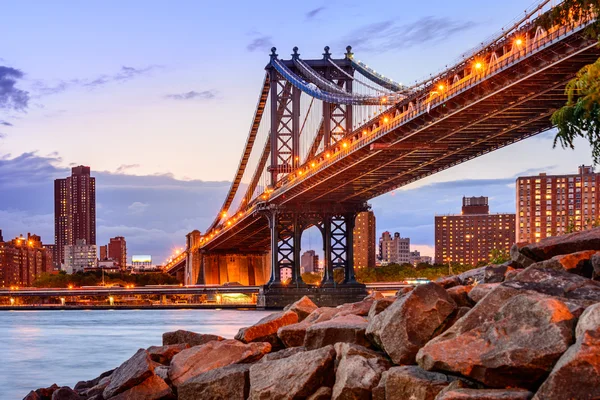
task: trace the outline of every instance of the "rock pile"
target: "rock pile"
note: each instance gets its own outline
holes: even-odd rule
[[[472,400],[527,400],[600,399],[600,281],[600,227],[592,230],[551,238],[532,244],[518,243],[511,249],[511,261],[500,265],[491,265],[399,292],[395,298],[385,298],[377,292],[359,302],[336,307],[318,307],[307,297],[239,332],[233,340],[181,331],[164,334],[163,345],[140,350],[121,366],[92,380],[80,382],[73,389],[55,386],[33,391],[24,399],[31,400],[87,399],[92,400],[214,399],[241,400],[277,399]]]

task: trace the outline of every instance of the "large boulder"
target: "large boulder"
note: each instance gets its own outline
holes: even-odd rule
[[[162,379],[156,375],[152,375],[141,383],[107,400],[163,400],[169,398],[174,398],[174,394],[168,384]]]
[[[253,400],[270,399],[292,399],[305,398],[313,394],[322,386],[332,386],[334,361],[336,353],[332,345],[315,350],[301,352],[286,358],[258,363],[251,366],[250,371],[250,392],[249,399]]]
[[[164,333],[162,337],[163,341],[163,346],[170,345],[182,344],[186,344],[191,347],[201,345],[209,342],[215,340],[219,341],[225,339],[222,337],[217,335],[207,334],[201,334],[189,331],[183,330],[176,330],[178,331],[168,332]]]
[[[384,311],[372,319],[369,323],[366,333],[369,339],[387,353],[395,364],[414,364],[416,352],[430,340],[436,331],[453,312],[457,308],[455,303],[444,288],[433,282],[419,286],[409,293],[396,301]]]
[[[303,346],[307,329],[312,325],[329,320],[335,316],[338,311],[338,309],[331,307],[322,307],[315,310],[301,322],[294,324],[284,326],[278,329],[277,334],[282,343],[287,347]]]
[[[589,399],[600,399],[600,325],[594,330],[586,330],[578,337],[577,342],[566,351],[558,361],[552,370],[549,376],[541,386],[534,397],[535,400]]]
[[[480,284],[473,286],[471,290],[469,291],[468,296],[472,303],[477,303],[490,292],[500,285],[499,283],[483,283],[485,284]]]
[[[199,375],[187,381],[178,387],[177,393],[179,400],[194,400],[198,399],[209,400],[247,400],[250,388],[249,381],[249,374],[250,364],[234,364],[225,367],[214,369]]]
[[[595,330],[600,328],[600,303],[596,303],[585,310],[579,318],[576,328],[576,339],[579,339],[586,331],[591,330]]]
[[[49,387],[36,389],[35,391],[30,391],[27,396],[25,396],[24,400],[51,400],[51,399],[53,392],[59,389],[59,385],[54,384]]]
[[[425,371],[417,366],[400,366],[391,368],[386,372],[384,372],[378,386],[374,391],[373,399],[381,400],[406,399],[417,400],[434,400],[437,395],[453,381],[457,379],[441,373]]]
[[[362,301],[353,303],[348,303],[341,305],[337,307],[338,311],[335,316],[355,315],[362,316],[367,316],[372,306],[375,301],[383,299],[385,297],[379,292],[373,292],[373,293],[364,298]]]
[[[113,372],[110,379],[110,382],[104,390],[103,394],[104,398],[108,399],[133,387],[141,383],[150,377],[154,375],[154,369],[158,364],[152,360],[149,353],[144,349],[139,349],[133,357],[126,361]]]
[[[290,304],[284,308],[284,311],[291,311],[295,312],[298,316],[298,321],[301,322],[309,315],[319,307],[307,296],[303,296],[302,298],[291,304]]]
[[[82,400],[81,396],[76,392],[72,389],[70,387],[64,386],[65,387],[61,387],[53,392],[52,395],[51,400]]]
[[[382,373],[391,367],[390,361],[383,355],[360,346],[346,343],[338,343],[335,346],[337,356],[336,361],[336,367],[335,382],[332,393],[331,400],[359,399],[363,399],[367,400],[371,399],[371,391],[379,382]]]
[[[476,389],[462,388],[460,389],[453,389],[440,394],[435,400],[529,400],[534,394],[524,389]]]
[[[330,400],[332,395],[332,390],[330,387],[322,386],[310,396],[306,399],[309,400]]]
[[[460,286],[455,286],[451,288],[447,289],[447,292],[454,301],[458,307],[472,307],[474,303],[469,296],[470,291],[475,287],[468,285],[458,285]],[[476,287],[481,285],[475,285]]]
[[[553,365],[572,343],[575,318],[564,303],[558,299],[531,293],[516,296],[507,301],[493,317],[476,324],[471,328],[458,334],[451,329],[428,343],[417,354],[417,362],[424,369],[457,373],[478,381],[490,387],[514,387],[533,388],[551,370]],[[459,325],[472,311],[454,325]]]
[[[162,346],[152,346],[147,349],[148,354],[149,353],[152,360],[161,364],[165,365],[169,365],[172,358],[181,351],[185,349],[191,347],[186,343],[181,343],[183,344],[178,344]]]
[[[368,323],[365,318],[357,315],[350,314],[345,316],[336,317],[330,320],[311,325],[306,330],[304,345],[307,349],[315,349],[340,342],[344,342],[353,343],[365,346],[370,346],[365,336],[365,333]]]
[[[385,298],[375,300],[372,305],[368,313],[368,319],[370,320],[374,317],[382,312],[390,306],[396,299],[396,297],[383,297]]]
[[[106,377],[108,377],[114,372],[114,368],[113,370],[106,371],[97,377],[91,380],[85,381],[80,381],[74,386],[74,390],[79,392],[84,390],[89,389],[97,385],[100,381]]]
[[[302,346],[292,347],[284,349],[274,352],[265,354],[260,360],[259,362],[264,362],[281,359],[289,357],[297,353],[301,352],[306,351],[306,348]]]
[[[281,347],[281,343],[277,335],[278,328],[285,326],[298,323],[298,314],[289,310],[271,314],[260,320],[255,324],[249,327],[241,328],[234,338],[244,343],[257,342],[268,342],[275,348]]]
[[[196,346],[182,351],[173,357],[169,371],[169,377],[173,385],[177,386],[194,377],[213,369],[219,368],[236,363],[243,363],[256,361],[271,350],[271,345],[268,343],[251,343],[245,344],[235,340],[226,340],[222,341],[213,341],[201,346]]]
[[[592,278],[593,268],[591,258],[595,255],[600,253],[600,252],[593,250],[586,250],[577,252],[569,254],[555,256],[547,260],[539,262],[533,265],[539,268],[549,268],[561,270],[583,276],[587,278]]]
[[[536,261],[523,254],[521,251],[521,249],[529,244],[528,242],[519,242],[514,244],[511,248],[509,253],[512,261],[516,264],[522,266],[520,267],[526,268],[536,262]]]
[[[456,276],[460,285],[472,285],[478,283],[483,283],[485,279],[485,274],[486,266],[476,268],[469,270],[457,275]]]
[[[554,236],[543,239],[541,241],[519,246],[518,251],[521,254],[537,262],[547,260],[558,255],[569,254],[581,251],[590,250],[600,251],[600,228],[594,228],[592,229],[558,236]]]
[[[515,270],[514,266],[515,267],[522,267],[513,261],[509,261],[502,264],[486,266],[484,270],[484,283],[496,283],[503,282],[507,274],[508,273]]]

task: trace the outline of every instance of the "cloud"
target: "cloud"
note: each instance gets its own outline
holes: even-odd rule
[[[405,24],[399,24],[394,20],[387,20],[362,26],[354,30],[344,37],[340,43],[343,47],[348,44],[352,45],[355,50],[366,52],[384,52],[394,50],[403,50],[416,46],[433,42],[438,42],[446,39],[457,33],[473,28],[477,24],[471,21],[458,21],[443,17],[425,16],[416,21]]]
[[[13,124],[6,121],[4,121],[0,120],[0,125],[6,126],[10,127],[14,125]]]
[[[305,18],[308,20],[310,20],[314,18],[319,14],[327,8],[325,6],[321,6],[321,7],[316,8],[309,11],[305,14]]]
[[[273,44],[271,40],[271,36],[261,36],[252,40],[247,46],[247,50],[251,52],[258,51],[269,51],[273,46]]]
[[[27,108],[30,97],[28,92],[15,87],[17,80],[22,79],[24,75],[22,71],[14,68],[4,66],[0,66],[0,109],[23,111]]]
[[[73,88],[88,88],[92,89],[112,83],[122,83],[147,74],[163,67],[158,65],[151,65],[141,68],[136,68],[123,65],[119,71],[111,74],[103,74],[92,78],[80,79],[61,80],[53,84],[39,80],[34,83],[33,87],[38,96],[43,96],[61,93]]]
[[[129,204],[128,209],[130,214],[143,214],[149,206],[149,204],[135,201],[130,206]]]
[[[6,134],[0,132],[0,139],[1,139],[6,137]]]
[[[117,174],[122,173],[123,173],[127,170],[137,168],[141,167],[140,166],[139,164],[124,164],[120,166],[119,166],[116,171]]]
[[[216,98],[216,92],[211,90],[206,90],[201,92],[191,91],[187,92],[178,94],[170,94],[163,96],[168,99],[181,100],[201,99],[208,100]]]

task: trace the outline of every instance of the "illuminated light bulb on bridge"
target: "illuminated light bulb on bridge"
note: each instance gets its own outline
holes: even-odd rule
[[[341,145],[345,148],[347,148],[348,144],[349,143],[345,142]]]
[[[383,118],[383,122],[386,124],[389,122],[389,118],[386,116]]]
[[[232,222],[230,221],[228,221],[227,224],[229,226],[231,226]]]
[[[366,136],[368,132],[366,131],[368,130],[363,130],[362,134],[364,135],[362,136]]]
[[[325,157],[328,158],[330,158],[330,153],[326,153]]]
[[[477,69],[481,69],[483,66],[481,62],[476,62],[475,67]]]
[[[439,84],[438,87],[438,88],[440,91],[444,90],[445,86],[443,84]]]
[[[224,211],[220,214],[224,217],[228,216],[227,215],[227,212],[225,211]]]
[[[301,175],[302,175],[303,172],[300,170],[298,172],[299,177]]]
[[[382,100],[382,103],[388,102],[386,101],[388,100],[387,97],[383,96],[385,97],[382,97],[381,102]]]
[[[316,163],[315,165],[315,162],[312,162],[311,165],[311,167],[315,167]]]
[[[515,40],[515,44],[519,46],[523,43],[522,39],[519,38]]]

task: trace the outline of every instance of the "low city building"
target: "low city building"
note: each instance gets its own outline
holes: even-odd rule
[[[417,250],[410,252],[410,263],[416,266],[419,264],[432,264],[432,257],[428,256],[424,256],[420,254],[421,253]]]
[[[440,264],[449,263],[457,263],[471,265],[490,262],[489,261],[494,250],[507,254],[510,248],[515,242],[515,214],[509,213],[489,214],[488,197],[463,197],[463,204],[461,214],[435,216],[435,262]]]
[[[69,245],[65,246],[65,261],[62,268],[65,271],[70,274],[80,271],[82,271],[87,268],[94,268],[97,264],[97,250],[96,245],[87,244],[85,239],[78,239],[75,245]]]
[[[152,256],[150,255],[133,255],[132,258],[132,269],[136,271],[138,271],[151,270],[156,268],[152,263]]]
[[[390,232],[386,231],[382,235],[379,241],[379,257],[382,265],[393,263],[399,264],[410,263],[410,238],[404,238],[400,237],[400,233],[396,232],[392,238]]]
[[[107,250],[108,258],[114,260],[118,264],[121,269],[126,269],[127,265],[127,249],[125,237],[119,236],[118,237],[110,238]]]
[[[301,259],[301,273],[316,273],[320,272],[319,263],[319,257],[314,250],[308,250],[302,254]]]
[[[26,238],[21,236],[5,243],[0,229],[0,287],[23,286],[32,286],[34,281],[43,273],[52,273],[54,268],[52,257],[52,251],[42,244],[40,236],[34,235],[28,233]]]

